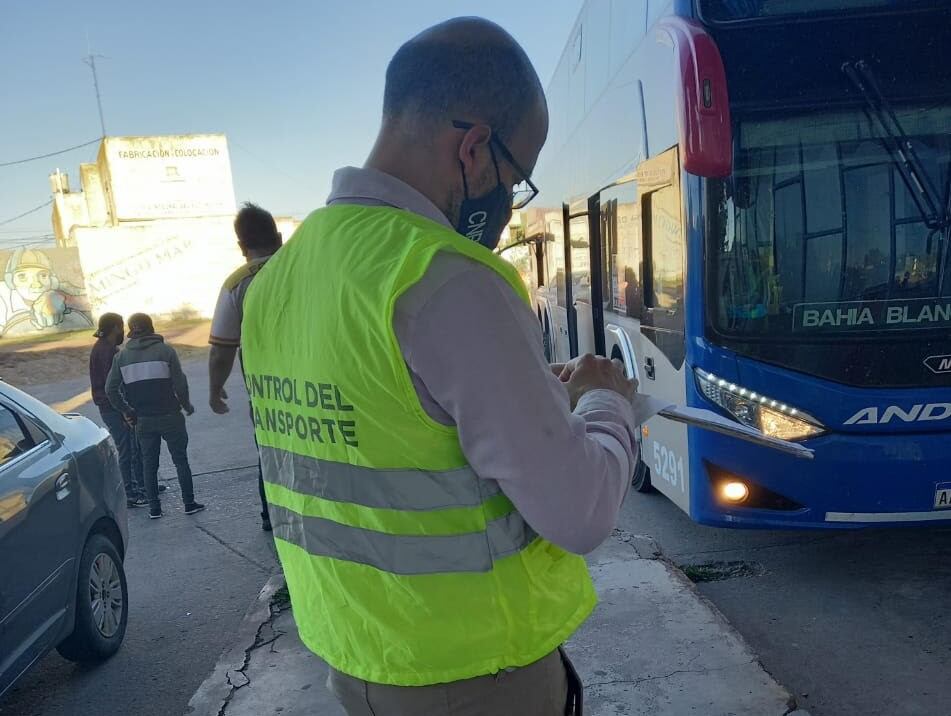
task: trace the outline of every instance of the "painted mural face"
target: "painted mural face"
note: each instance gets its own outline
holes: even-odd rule
[[[23,300],[28,303],[33,303],[42,295],[53,288],[53,276],[48,268],[32,266],[20,266],[13,276],[14,288]]]
[[[93,322],[84,286],[69,281],[70,265],[75,265],[75,250],[55,249],[49,252],[38,248],[23,248],[13,251],[5,260],[4,282],[0,288],[0,337],[15,336],[53,330],[72,330],[90,327]],[[65,256],[69,259],[65,264],[55,265],[54,258],[61,259]],[[67,270],[67,277],[63,276],[63,269]]]

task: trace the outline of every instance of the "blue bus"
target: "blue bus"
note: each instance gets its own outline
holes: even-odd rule
[[[658,489],[699,523],[731,527],[838,528],[951,521],[951,75],[951,2],[936,0],[591,0],[584,4],[548,90],[552,126],[534,178],[542,193],[520,216],[520,264],[530,285],[550,360],[559,361],[587,352],[619,358],[646,393],[677,404],[709,409],[767,435],[808,445],[816,459],[804,461],[775,450],[655,416],[643,426],[635,489]]]

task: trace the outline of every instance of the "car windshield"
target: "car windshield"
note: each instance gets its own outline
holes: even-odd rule
[[[714,324],[723,333],[754,337],[784,337],[794,333],[860,332],[945,327],[951,325],[951,281],[946,279],[948,248],[945,230],[931,229],[883,141],[881,128],[860,110],[767,119],[753,119],[737,122],[734,175],[731,180],[717,183],[712,197],[714,281]],[[941,202],[942,219],[947,212],[951,153],[951,105],[898,107],[896,114]]]

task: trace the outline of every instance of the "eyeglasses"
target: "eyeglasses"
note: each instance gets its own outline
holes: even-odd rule
[[[496,134],[493,129],[489,142],[495,146],[503,157],[515,170],[521,180],[512,188],[512,210],[518,210],[523,208],[539,194],[539,190],[531,180],[528,174],[515,159],[511,152],[501,140],[497,138]],[[476,124],[458,120],[452,120],[453,128],[464,130],[472,129]]]

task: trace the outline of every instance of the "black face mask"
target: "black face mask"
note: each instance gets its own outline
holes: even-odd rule
[[[459,218],[456,228],[457,232],[491,250],[495,249],[499,242],[511,207],[511,193],[502,182],[494,152],[490,145],[490,150],[497,177],[497,185],[481,197],[470,197],[466,178],[464,165],[460,162],[465,194],[465,198],[461,205]]]

